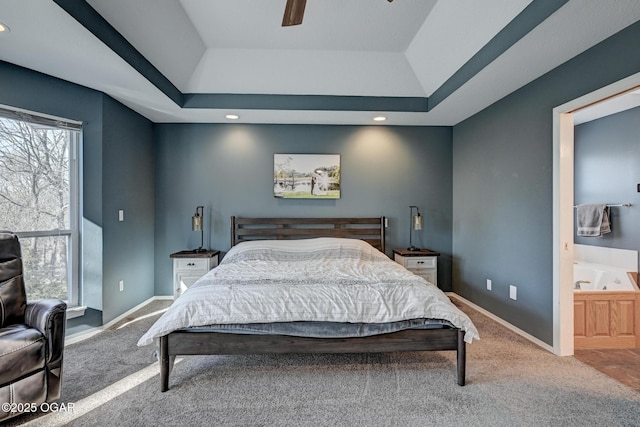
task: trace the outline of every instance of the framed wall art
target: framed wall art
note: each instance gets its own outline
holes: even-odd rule
[[[341,174],[340,155],[332,154],[274,154],[274,196],[280,198],[325,199],[340,199],[340,178]]]

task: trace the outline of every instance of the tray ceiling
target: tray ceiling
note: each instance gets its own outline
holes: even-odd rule
[[[371,124],[375,115],[385,115],[389,125],[454,125],[640,19],[638,0],[607,2],[572,0],[395,0],[308,0],[302,25],[281,27],[286,0],[87,0],[0,0],[0,21],[11,29],[0,34],[0,59],[21,66],[102,91],[155,122],[226,122],[225,114],[234,113],[245,123],[292,123]]]

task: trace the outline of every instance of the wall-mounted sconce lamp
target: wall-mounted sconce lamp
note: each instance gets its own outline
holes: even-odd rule
[[[204,207],[202,206],[197,206],[195,215],[192,218],[192,231],[201,231],[201,244],[199,248],[194,251],[199,252],[206,250],[203,248],[203,243],[204,225],[203,221],[204,221],[203,217]]]
[[[422,230],[423,224],[423,218],[420,214],[418,207],[411,205],[410,208],[410,245],[406,250],[412,251],[416,251],[421,249],[412,244],[412,236],[414,230]],[[417,213],[414,216],[413,211],[414,207]]]

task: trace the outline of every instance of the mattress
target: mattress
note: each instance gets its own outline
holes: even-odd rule
[[[364,337],[395,332],[408,329],[440,329],[454,326],[449,322],[439,319],[412,319],[397,322],[379,323],[352,323],[330,322],[284,322],[241,324],[220,324],[195,327],[189,330],[200,332],[210,332],[240,334],[271,335],[281,335],[317,338],[341,338]]]

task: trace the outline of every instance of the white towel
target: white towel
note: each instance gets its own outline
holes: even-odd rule
[[[577,206],[577,236],[594,237],[600,237],[604,234],[611,232],[610,224],[609,211],[608,205],[600,204],[585,204]]]

